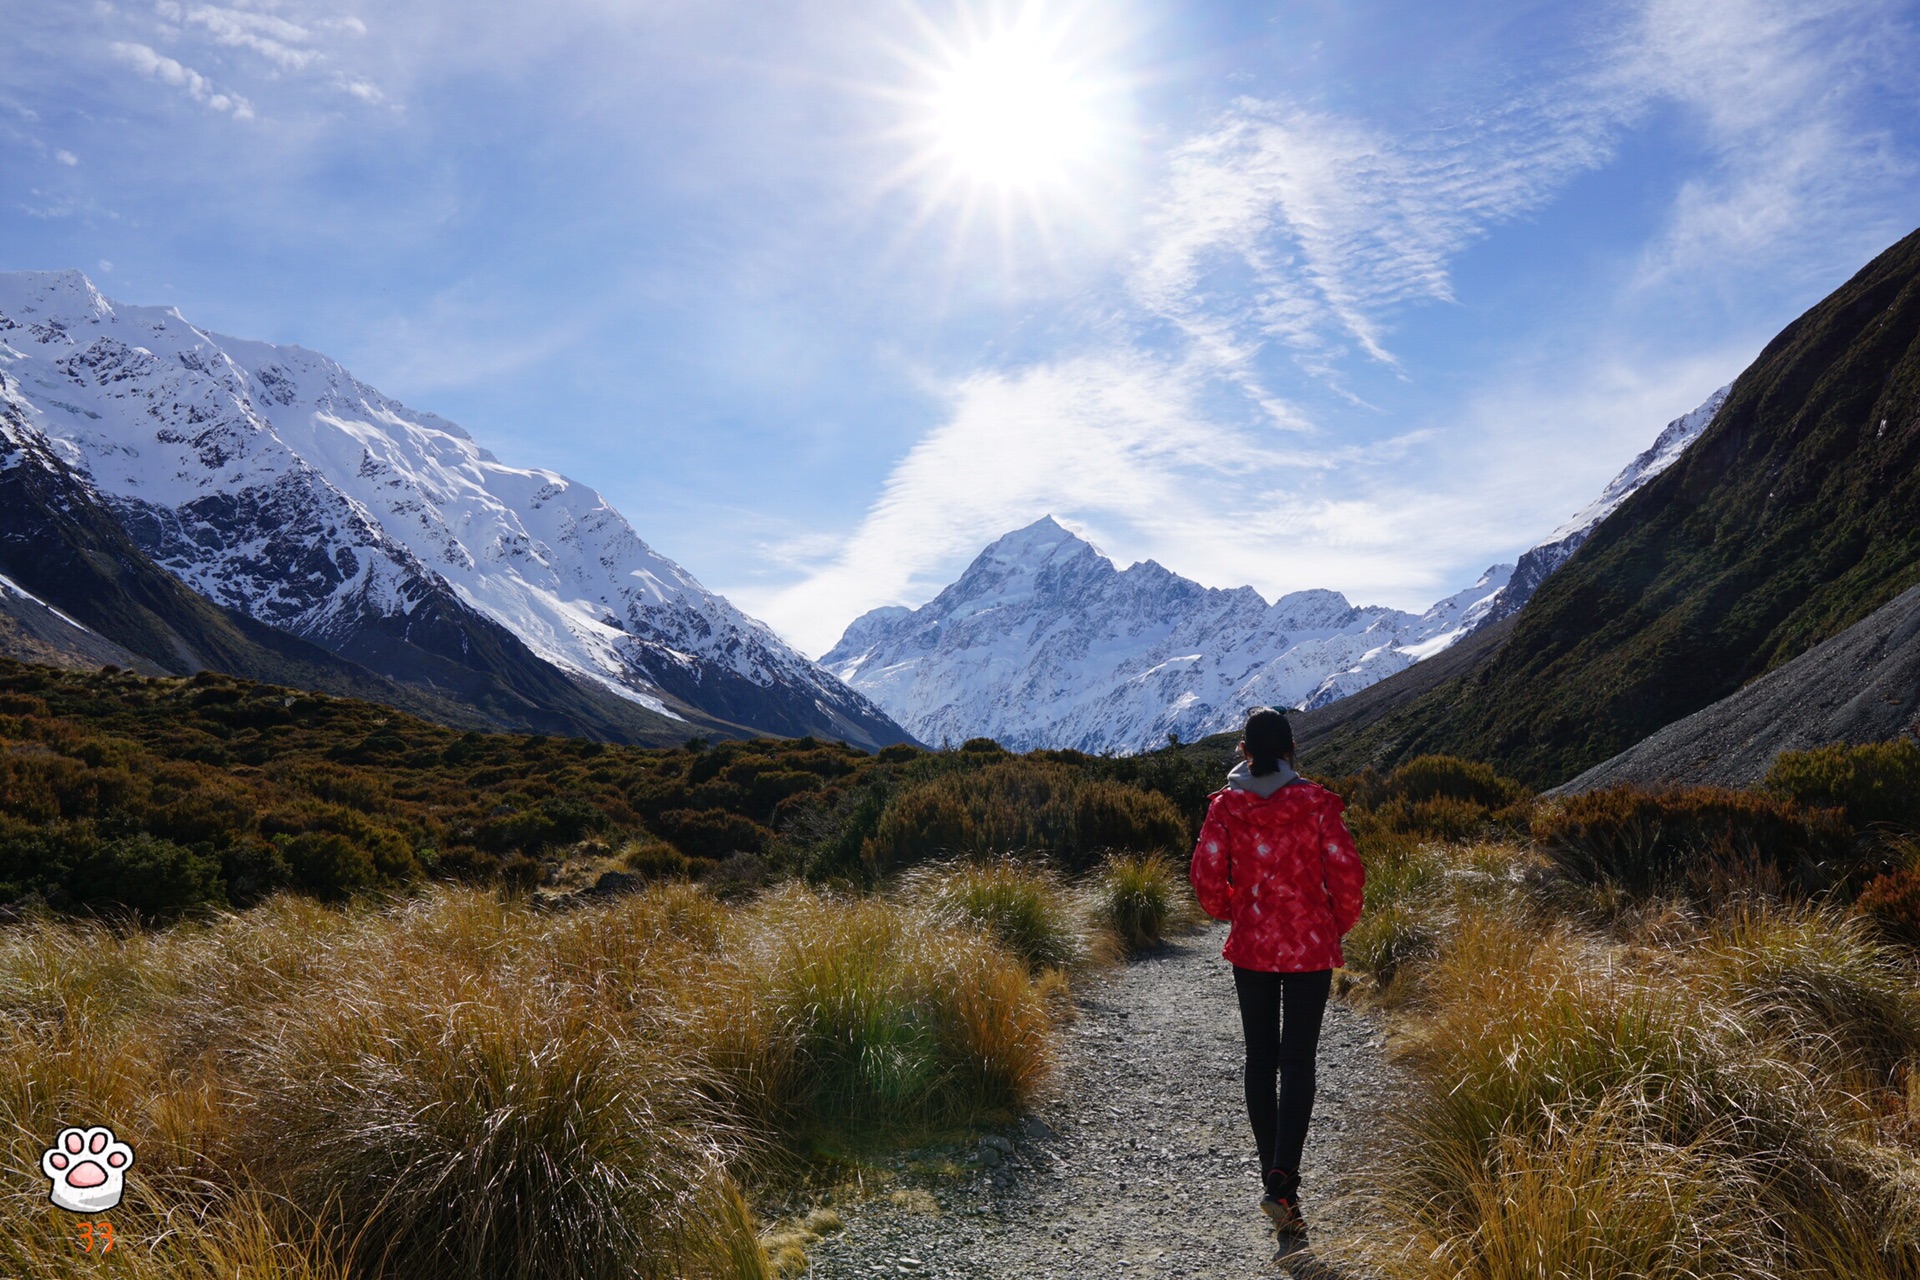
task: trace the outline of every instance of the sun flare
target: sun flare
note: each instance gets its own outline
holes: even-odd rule
[[[1103,125],[1097,106],[1097,93],[1039,30],[1017,27],[996,33],[958,54],[936,77],[931,98],[933,131],[941,152],[959,174],[976,182],[995,187],[1032,188],[1060,180],[1101,145]]]

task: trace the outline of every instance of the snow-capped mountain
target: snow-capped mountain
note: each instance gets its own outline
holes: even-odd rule
[[[1730,384],[1719,389],[1693,411],[1669,423],[1651,445],[1624,468],[1593,501],[1520,557],[1508,584],[1490,603],[1479,625],[1490,625],[1518,612],[1546,578],[1563,565],[1586,540],[1593,530],[1631,495],[1678,460],[1687,447],[1704,432],[1732,389]]]
[[[441,685],[451,665],[510,662],[522,646],[550,666],[654,712],[790,734],[816,733],[865,745],[896,741],[905,735],[878,709],[648,546],[598,492],[549,471],[506,466],[453,423],[386,398],[330,359],[303,349],[222,337],[191,326],[175,309],[111,304],[79,271],[0,274],[0,365],[36,428],[65,462],[90,482],[146,553],[204,596],[399,679]]]
[[[1475,626],[1484,603],[1504,584],[1512,566],[1495,566],[1476,585],[1417,615],[1386,608],[1356,608],[1336,591],[1293,592],[1270,605],[1252,588],[1208,589],[1149,560],[1121,570],[1091,545],[1047,517],[986,547],[958,580],[921,609],[882,608],[858,618],[820,662],[885,707],[920,739],[934,743],[987,735],[1012,748],[1071,747],[1087,751],[1136,750],[1162,744],[1170,732],[1191,738],[1238,724],[1250,705],[1321,705],[1403,668]]]
[[[1253,588],[1207,589],[1148,560],[1123,570],[1049,517],[1000,539],[982,552],[957,581],[920,609],[879,608],[854,621],[821,663],[885,708],[924,742],[991,736],[1009,747],[1133,751],[1159,746],[1170,732],[1188,738],[1235,728],[1253,705],[1320,708],[1440,652],[1466,634],[1518,611],[1532,594],[1627,497],[1673,462],[1703,432],[1727,395],[1724,387],[1698,408],[1673,422],[1586,507],[1513,565],[1495,565],[1475,584],[1417,615],[1381,607],[1355,607],[1336,591],[1302,591],[1268,604]]]

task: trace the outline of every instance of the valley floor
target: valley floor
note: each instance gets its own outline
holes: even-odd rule
[[[1221,1278],[1280,1274],[1270,1229],[1255,1206],[1259,1186],[1242,1099],[1240,1030],[1230,971],[1219,955],[1225,925],[1170,940],[1086,992],[1078,1021],[1063,1031],[1060,1065],[1048,1098],[1012,1141],[1012,1154],[964,1179],[903,1176],[899,1189],[845,1210],[847,1229],[813,1246],[810,1275],[820,1280],[887,1275],[1043,1280],[1090,1276]],[[1303,1205],[1314,1230],[1314,1249],[1283,1264],[1296,1276],[1350,1276],[1341,1242],[1367,1227],[1360,1197],[1372,1119],[1392,1107],[1399,1085],[1385,1055],[1382,1019],[1336,998],[1329,1006],[1319,1059],[1319,1095],[1304,1164]],[[983,1145],[972,1162],[993,1161]]]

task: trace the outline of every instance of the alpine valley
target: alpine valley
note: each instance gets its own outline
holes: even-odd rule
[[[649,547],[599,493],[555,473],[506,466],[452,423],[389,399],[328,358],[299,348],[219,337],[190,325],[175,309],[112,304],[79,271],[0,273],[0,480],[7,488],[0,552],[6,631],[38,658],[62,648],[91,665],[119,654],[139,669],[186,672],[207,667],[388,701],[456,725],[569,733],[664,744],[698,733],[817,735],[871,748],[908,737],[888,715]]]
[[[1711,422],[1728,393],[1723,387],[1698,408],[1669,424],[1588,506],[1513,564],[1493,565],[1475,583],[1419,613],[1353,605],[1338,591],[1308,589],[1269,603],[1252,588],[1209,589],[1150,560],[1122,569],[1049,516],[987,547],[954,583],[921,608],[882,607],[857,618],[820,662],[929,743],[988,736],[1013,749],[1070,748],[1091,752],[1135,752],[1236,727],[1252,705],[1322,708],[1449,648],[1473,631],[1516,614],[1532,595],[1631,494],[1673,464]]]

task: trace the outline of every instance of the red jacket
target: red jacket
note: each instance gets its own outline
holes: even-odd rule
[[[1203,909],[1213,918],[1231,921],[1232,927],[1222,955],[1237,967],[1270,972],[1305,972],[1342,966],[1340,939],[1359,920],[1365,871],[1341,815],[1345,802],[1329,791],[1302,778],[1281,787],[1270,796],[1228,788],[1214,793],[1192,858],[1191,880]]]

